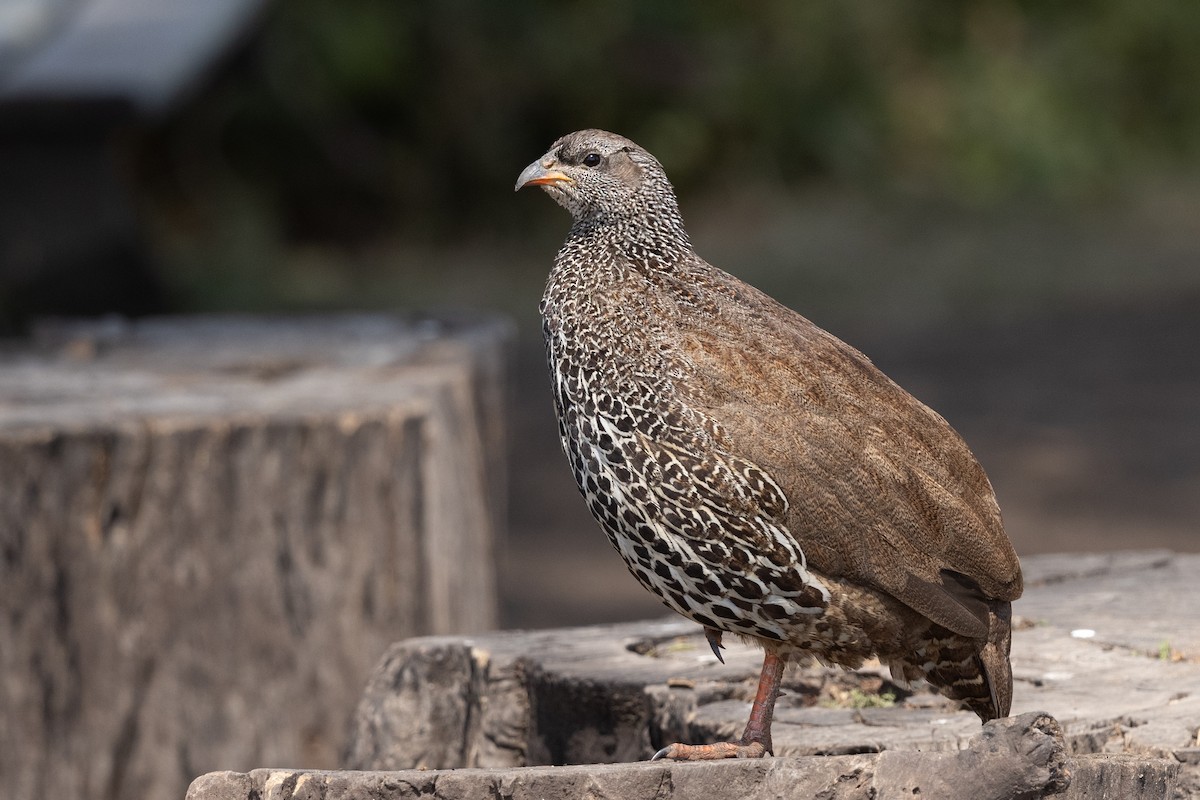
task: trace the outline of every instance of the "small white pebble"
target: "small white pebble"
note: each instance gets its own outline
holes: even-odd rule
[[[1070,680],[1073,676],[1073,673],[1068,671],[1049,671],[1043,674],[1043,680],[1050,681]]]
[[[1088,639],[1095,637],[1096,631],[1092,629],[1081,628],[1070,631],[1073,638]]]

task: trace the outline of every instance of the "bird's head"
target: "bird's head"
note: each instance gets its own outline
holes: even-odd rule
[[[516,182],[516,190],[532,185],[541,187],[557,202],[569,211],[576,222],[597,221],[608,218],[657,217],[678,218],[678,208],[672,187],[661,165],[652,155],[629,139],[606,131],[590,129],[567,134],[556,141],[545,154],[522,171]]]

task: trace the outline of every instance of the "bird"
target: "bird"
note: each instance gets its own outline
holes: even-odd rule
[[[559,437],[585,503],[636,580],[674,611],[699,624],[718,658],[726,633],[763,647],[763,667],[747,724],[739,741],[666,745],[653,758],[693,760],[774,755],[770,728],[786,665],[817,662],[852,669],[874,656],[904,685],[922,679],[986,721],[1008,715],[1011,704],[1011,604],[1023,591],[1022,573],[988,477],[960,435],[939,415],[888,378],[866,356],[768,295],[705,261],[695,252],[665,168],[645,149],[618,134],[590,128],[565,135],[519,174],[515,188],[539,187],[570,213],[573,223],[549,273],[540,309]]]

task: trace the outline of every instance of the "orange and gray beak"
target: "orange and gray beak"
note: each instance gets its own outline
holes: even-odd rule
[[[530,185],[546,186],[561,183],[574,183],[574,180],[559,170],[553,168],[553,160],[543,158],[531,164],[521,172],[516,182],[515,191]]]

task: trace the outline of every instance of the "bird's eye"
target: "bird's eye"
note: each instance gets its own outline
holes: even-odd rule
[[[594,167],[598,165],[601,161],[601,157],[598,153],[589,153],[583,158],[582,162],[585,166]]]

